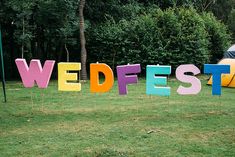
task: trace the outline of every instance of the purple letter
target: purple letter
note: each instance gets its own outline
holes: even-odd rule
[[[119,94],[122,95],[126,95],[128,93],[127,88],[127,84],[133,84],[138,82],[138,80],[137,75],[126,75],[129,74],[133,74],[140,73],[141,71],[141,69],[140,64],[135,64],[133,65],[127,65],[121,66],[117,66],[117,74],[118,80]]]

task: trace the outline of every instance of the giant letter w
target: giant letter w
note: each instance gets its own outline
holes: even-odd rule
[[[15,61],[19,72],[23,83],[24,87],[29,88],[33,87],[35,83],[35,81],[39,88],[47,88],[53,69],[55,62],[56,61],[51,60],[47,60],[45,63],[43,69],[40,62],[40,60],[31,60],[29,68],[28,66],[25,60],[26,59],[16,59]]]

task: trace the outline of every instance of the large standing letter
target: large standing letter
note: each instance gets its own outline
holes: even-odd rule
[[[58,64],[58,90],[61,91],[81,91],[81,83],[69,83],[66,81],[77,81],[78,79],[77,74],[75,73],[69,73],[69,71],[77,71],[81,70],[81,64],[79,63],[63,63],[63,62]]]
[[[133,74],[140,73],[141,71],[141,69],[140,64],[135,64],[133,65],[127,65],[121,66],[117,66],[117,74],[118,80],[119,94],[122,95],[126,95],[128,92],[127,88],[127,84],[133,84],[138,82],[138,80],[137,75],[126,75],[129,74]]]
[[[112,70],[108,65],[104,64],[99,64],[95,63],[97,64],[90,64],[90,88],[91,92],[98,93],[107,92],[112,88],[114,81],[113,71]],[[99,73],[103,73],[105,77],[105,81],[101,84],[99,82]]]
[[[207,74],[212,74],[212,95],[221,95],[221,74],[229,74],[230,72],[230,65],[223,65],[209,64],[205,64],[204,67],[204,73]]]
[[[33,88],[35,81],[39,88],[47,88],[49,83],[50,78],[52,73],[55,61],[51,60],[47,60],[45,63],[43,69],[40,62],[40,60],[33,59],[35,60],[31,60],[29,68],[28,66],[25,59],[16,59],[15,62],[16,64],[22,80],[24,87],[29,88]]]
[[[170,75],[171,73],[171,66],[161,66],[157,65],[157,66],[152,65],[148,65],[147,68],[147,77],[146,90],[146,94],[149,95],[155,95],[166,96],[170,96],[170,87],[160,87],[156,85],[166,86],[167,84],[167,77],[154,76],[157,75]]]
[[[192,75],[196,75],[200,74],[200,70],[194,65],[193,64],[189,64],[187,65],[180,65],[176,70],[176,78],[180,81],[186,83],[191,83],[192,85],[191,87],[187,88],[180,86],[177,91],[179,93],[177,94],[183,95],[198,94],[201,90],[201,81],[197,78],[194,76],[190,76],[185,74],[186,72],[190,72],[194,74]]]

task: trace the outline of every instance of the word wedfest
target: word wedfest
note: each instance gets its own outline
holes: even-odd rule
[[[50,80],[53,69],[55,64],[55,60],[47,60],[42,68],[40,60],[35,59],[31,60],[30,65],[28,66],[25,59],[16,59],[15,62],[22,80],[24,87],[28,88],[32,88],[36,82],[39,88],[47,88]],[[170,96],[171,88],[167,86],[167,79],[166,75],[171,75],[171,66],[155,65],[147,65],[146,70],[146,94],[149,95]],[[104,93],[109,91],[112,87],[114,83],[114,75],[112,70],[107,64],[103,63],[91,63],[90,66],[90,91],[93,93]],[[181,95],[197,95],[201,90],[201,81],[195,76],[200,74],[200,69],[192,64],[186,64],[184,65],[180,65],[176,70],[176,77],[178,81],[185,83],[189,83],[192,85],[189,87],[185,87],[181,86],[177,89],[177,93]],[[81,63],[65,62],[59,62],[58,65],[58,91],[81,91],[81,83],[70,82],[73,81],[78,81],[77,73],[71,73],[71,71],[81,71]],[[141,72],[141,64],[135,64],[129,65],[116,66],[119,91],[119,95],[125,95],[128,93],[127,84],[135,84],[138,82],[138,78],[137,74]],[[212,95],[221,95],[221,74],[230,74],[230,65],[204,64],[204,74],[211,74],[213,79],[212,88]],[[99,73],[103,73],[105,77],[104,82],[100,84],[99,77]],[[187,73],[191,73],[194,75],[187,75]]]

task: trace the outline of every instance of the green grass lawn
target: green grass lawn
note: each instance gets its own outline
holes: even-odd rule
[[[89,82],[82,84],[82,92],[58,92],[57,87],[57,81],[51,81],[48,89],[44,90],[36,88],[30,89],[23,88],[22,82],[7,82],[7,90],[8,102],[5,104],[1,101],[0,108],[0,156],[4,157],[15,156],[76,156],[81,157],[85,156],[100,157],[131,156],[135,157],[176,156],[206,156],[217,157],[228,156],[235,157],[235,89],[227,88],[222,88],[222,96],[212,96],[211,91],[211,86],[206,86],[206,77],[201,77],[203,87],[201,93],[196,96],[179,96],[176,91],[180,82],[172,78],[169,82],[169,86],[172,87],[172,93],[170,97],[148,96],[145,93],[145,79],[141,79],[138,85],[128,85],[129,94],[125,96],[119,96],[118,92],[117,81],[110,93],[100,94],[93,94],[89,92]],[[1,99],[4,93],[0,92]]]

